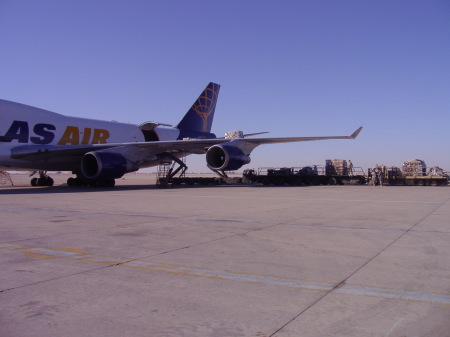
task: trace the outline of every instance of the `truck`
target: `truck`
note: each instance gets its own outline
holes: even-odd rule
[[[264,185],[275,185],[279,186],[288,185],[294,186],[309,185],[357,185],[366,183],[366,177],[362,168],[350,166],[346,160],[326,160],[325,167],[317,165],[298,167],[291,167],[271,168],[264,167],[256,169],[248,169],[243,172],[243,182],[247,181],[253,183],[261,183]]]

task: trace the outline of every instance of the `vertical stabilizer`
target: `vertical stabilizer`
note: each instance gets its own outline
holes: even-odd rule
[[[197,132],[209,133],[211,130],[212,123],[220,87],[220,85],[212,82],[208,84],[208,85],[195,102],[180,122],[176,127],[181,130]]]

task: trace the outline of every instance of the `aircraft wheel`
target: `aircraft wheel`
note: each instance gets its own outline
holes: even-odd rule
[[[53,186],[54,184],[54,182],[53,178],[49,177],[45,178],[46,187],[47,186]]]
[[[114,187],[115,185],[115,179],[114,179],[110,178],[112,179],[106,179],[98,180],[97,182],[97,186],[102,187]]]
[[[78,184],[77,186],[85,187],[87,186],[95,186],[95,182],[94,181],[94,185],[91,185],[91,182],[84,179],[78,178],[77,177]]]
[[[88,185],[91,187],[97,187],[98,185],[98,181],[96,180],[89,180]]]
[[[111,179],[113,178],[109,179],[106,181],[106,187],[114,187],[115,185],[115,179]]]
[[[31,186],[38,186],[38,178],[32,178],[31,181]]]

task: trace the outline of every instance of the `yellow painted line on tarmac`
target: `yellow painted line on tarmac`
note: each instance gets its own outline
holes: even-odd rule
[[[182,275],[212,279],[251,283],[255,284],[286,287],[310,291],[329,292],[340,294],[365,296],[427,303],[450,306],[450,294],[425,292],[412,290],[401,290],[346,284],[308,280],[290,279],[265,275],[256,275],[230,271],[222,271],[205,268],[200,268],[188,266],[158,263],[142,260],[137,260],[131,261],[127,259],[98,255],[90,254],[83,250],[70,248],[47,248],[4,243],[0,245],[0,250],[17,251],[30,258],[45,259],[66,259],[108,265],[115,265],[123,267]]]

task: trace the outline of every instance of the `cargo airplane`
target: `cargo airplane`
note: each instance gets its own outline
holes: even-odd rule
[[[211,131],[220,85],[210,82],[176,127],[155,122],[148,122],[138,125],[65,116],[60,114],[21,104],[0,99],[0,170],[31,170],[39,172],[40,177],[31,179],[32,186],[53,186],[53,179],[47,175],[47,171],[71,171],[77,178],[68,178],[68,186],[86,185],[111,187],[115,185],[115,179],[121,178],[124,174],[164,163],[179,163],[179,167],[171,172],[171,176],[186,166],[180,159],[191,154],[206,154],[206,164],[212,170],[221,175],[226,175],[225,171],[236,170],[249,163],[252,150],[258,146],[264,144],[336,139],[355,139],[363,127],[359,127],[351,136],[306,137],[270,138],[247,138],[258,134],[244,135],[241,131],[228,133],[225,137],[217,137]]]

